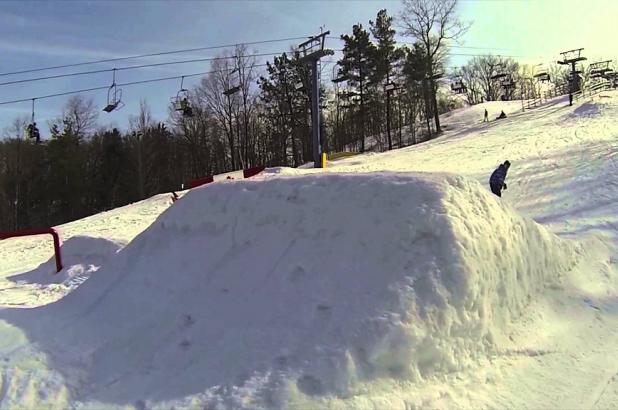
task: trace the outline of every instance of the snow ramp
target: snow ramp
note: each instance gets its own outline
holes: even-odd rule
[[[37,309],[0,310],[0,318],[23,330],[29,341],[47,354],[49,365],[64,378],[74,401],[102,405],[190,406],[202,405],[226,408],[284,408],[293,399],[355,394],[359,385],[384,377],[414,380],[458,369],[504,342],[507,327],[545,287],[558,283],[563,273],[575,264],[576,246],[547,232],[543,227],[514,213],[475,181],[448,174],[377,173],[373,174],[323,174],[212,184],[189,192],[83,284],[60,301]]]

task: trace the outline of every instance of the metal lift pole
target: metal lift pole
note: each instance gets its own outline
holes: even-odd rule
[[[311,66],[312,74],[311,88],[310,92],[311,102],[313,152],[315,168],[322,168],[321,147],[320,116],[320,90],[318,66],[318,62],[323,56],[335,54],[333,50],[324,49],[324,44],[325,38],[331,31],[327,31],[311,38],[307,41],[299,45],[298,57],[300,62]]]
[[[312,71],[311,78],[312,78],[311,83],[312,129],[313,148],[314,168],[320,168],[324,165],[321,162],[321,140],[319,106],[319,93],[318,68],[318,59],[312,59],[311,64]]]
[[[576,70],[576,63],[579,61],[583,61],[587,59],[581,55],[583,48],[581,48],[562,52],[561,53],[563,56],[563,61],[559,61],[556,63],[563,65],[571,65],[571,80],[569,83],[569,105],[572,106],[573,98],[573,92],[579,90],[579,78],[578,73]],[[567,58],[570,53],[572,56],[571,58]]]

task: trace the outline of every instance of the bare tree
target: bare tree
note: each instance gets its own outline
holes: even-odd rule
[[[242,104],[242,116],[243,122],[242,126],[243,130],[242,138],[239,130],[238,134],[239,138],[239,158],[244,169],[247,160],[249,147],[252,145],[251,136],[249,132],[250,118],[256,102],[256,93],[250,88],[257,78],[257,74],[255,71],[255,65],[256,59],[252,56],[248,56],[248,47],[244,43],[236,46],[235,52],[236,68],[239,74],[240,97]],[[240,121],[237,120],[237,125],[240,130]]]
[[[486,101],[493,101],[499,99],[501,95],[508,99],[512,98],[514,91],[513,87],[504,88],[502,82],[510,79],[519,84],[521,83],[520,79],[527,76],[524,72],[520,73],[519,66],[512,58],[506,58],[501,56],[487,55],[477,56],[470,60],[462,67],[461,74],[463,83],[467,89],[469,103],[478,103],[481,97]],[[497,74],[504,74],[504,77],[494,78]]]
[[[465,87],[465,91],[467,102],[470,104],[477,104],[481,101],[481,97],[482,93],[480,81],[472,65],[467,65],[462,67],[458,73],[461,77],[462,83]]]
[[[145,99],[140,100],[140,110],[138,116],[131,115],[129,119],[129,123],[131,131],[136,132],[143,132],[154,123],[150,109],[149,105]]]
[[[13,119],[10,125],[3,129],[3,136],[6,138],[22,138],[25,134],[25,130],[27,125],[30,121],[29,116],[25,115]]]
[[[211,65],[212,72],[202,79],[201,83],[195,90],[197,100],[213,113],[218,123],[224,131],[228,143],[232,169],[236,168],[236,148],[233,122],[235,113],[238,112],[239,100],[237,93],[230,93],[228,92],[238,85],[234,81],[237,77],[234,72],[235,64],[230,58],[232,53],[226,52],[220,58],[213,61]],[[226,95],[223,94],[228,91]]]
[[[195,91],[197,99],[201,102],[211,111],[226,134],[232,169],[237,169],[239,165],[243,165],[249,138],[249,124],[250,115],[254,105],[255,99],[251,88],[252,82],[256,77],[255,69],[255,58],[247,55],[246,45],[238,45],[234,54],[228,51],[223,54],[217,59],[212,62],[212,73],[203,78],[200,85]]]
[[[214,147],[219,146],[221,142],[215,129],[217,125],[216,121],[209,108],[204,98],[197,98],[195,92],[191,92],[189,96],[190,104],[192,111],[192,117],[187,117],[173,107],[170,107],[170,119],[175,135],[179,137],[180,144],[185,147],[189,157],[188,166],[192,177],[196,177],[221,172],[226,169],[227,159],[225,155],[219,155],[215,153]]]
[[[434,71],[439,60],[440,53],[448,40],[456,40],[466,32],[469,26],[461,22],[456,14],[457,0],[402,0],[403,9],[399,16],[399,22],[404,34],[414,38],[422,44],[426,53],[426,68],[430,84],[435,124],[437,133],[441,132],[436,94],[436,82],[434,76]]]
[[[548,67],[548,73],[552,82],[557,85],[561,84],[568,83],[568,79],[570,70],[566,67],[564,65],[560,65],[556,63],[551,63]]]
[[[83,137],[95,130],[98,116],[98,110],[92,98],[87,99],[81,95],[78,94],[70,97],[63,108],[62,119],[69,122],[71,125],[73,130],[78,137]]]
[[[129,139],[129,145],[133,147],[134,151],[137,177],[138,194],[140,198],[144,198],[146,190],[145,169],[144,138],[149,129],[154,123],[149,106],[145,100],[140,100],[140,110],[138,116],[130,116],[129,121],[131,132]]]
[[[522,98],[540,98],[541,88],[538,81],[533,77],[536,73],[536,66],[528,64],[521,64],[518,69],[517,75],[519,86],[519,90]]]

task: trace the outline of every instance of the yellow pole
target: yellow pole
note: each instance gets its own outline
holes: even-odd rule
[[[327,154],[323,152],[322,155],[322,168],[326,168],[327,156]]]

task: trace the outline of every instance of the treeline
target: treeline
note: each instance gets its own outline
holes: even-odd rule
[[[9,230],[56,225],[133,202],[158,193],[178,189],[187,176],[194,172],[191,168],[191,148],[186,142],[174,136],[165,124],[149,122],[145,105],[142,114],[136,118],[135,127],[129,132],[122,132],[118,129],[98,130],[81,129],[68,115],[57,123],[51,126],[51,138],[43,144],[35,144],[20,138],[5,139],[0,144],[0,230]],[[79,96],[71,100],[77,110],[82,110],[87,107]],[[80,115],[86,111],[76,111]]]

